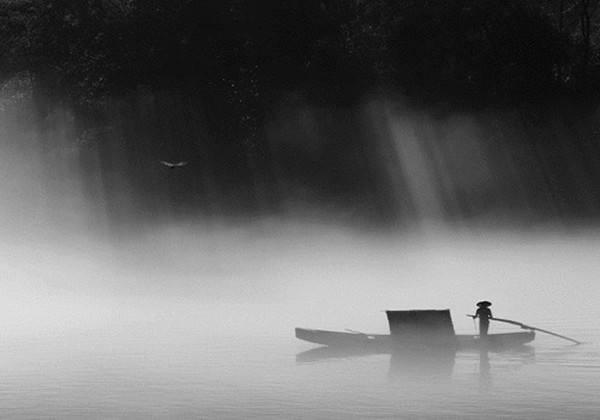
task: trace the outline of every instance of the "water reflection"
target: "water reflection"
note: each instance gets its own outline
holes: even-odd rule
[[[306,363],[322,361],[331,359],[348,358],[374,355],[377,354],[385,354],[390,352],[372,347],[335,347],[321,346],[323,347],[318,347],[296,354],[296,363]]]
[[[318,347],[296,354],[296,362],[300,364],[329,361],[333,359],[349,359],[380,354],[390,354],[388,379],[393,382],[422,380],[439,382],[452,377],[457,360],[457,351],[445,349],[425,349],[415,350],[405,349],[392,352],[360,347],[350,348]],[[479,364],[478,374],[480,391],[486,393],[492,389],[492,368],[495,360],[498,365],[508,361],[517,362],[521,364],[529,364],[535,360],[535,352],[533,347],[524,345],[509,350],[493,351],[485,347],[469,352],[460,351],[459,354],[478,357]],[[494,354],[491,361],[490,353]]]
[[[324,361],[332,359],[351,358],[367,356],[378,354],[390,354],[389,373],[389,379],[398,379],[410,377],[421,377],[442,376],[451,377],[456,359],[456,351],[445,349],[404,349],[396,351],[382,351],[372,348],[365,348],[359,347],[351,348],[320,347],[299,353],[296,356],[297,363],[306,363]]]
[[[445,349],[424,349],[422,350],[398,351],[391,352],[389,373],[388,378],[395,381],[398,380],[404,381],[408,379],[412,380],[419,379],[449,379],[452,375],[456,359],[456,351]]]
[[[479,348],[479,388],[480,392],[485,393],[489,392],[492,388],[492,365],[490,361],[490,349],[485,347]],[[500,354],[504,360],[514,358],[523,364],[527,364],[533,362],[535,359],[535,351],[533,347],[525,345],[496,353]]]
[[[489,359],[489,350],[485,348],[481,348],[479,355],[479,386],[480,392],[487,393],[491,388],[492,384],[491,371],[491,367]]]

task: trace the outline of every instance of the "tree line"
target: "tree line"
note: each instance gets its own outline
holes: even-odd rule
[[[600,84],[600,0],[240,0],[0,0],[0,81],[19,80],[18,86],[31,91],[42,133],[51,123],[47,117],[58,104],[74,111],[79,136],[96,136],[102,172],[118,172],[141,191],[148,188],[148,180],[155,172],[135,162],[145,155],[153,158],[173,154],[203,161],[193,178],[178,177],[167,189],[172,198],[194,208],[200,202],[225,200],[247,196],[250,208],[259,200],[274,208],[280,200],[283,161],[297,183],[310,185],[321,195],[359,196],[386,208],[388,200],[381,182],[383,175],[368,139],[360,137],[360,125],[354,120],[343,129],[323,116],[319,117],[327,137],[315,152],[307,147],[273,147],[268,126],[291,93],[316,106],[350,109],[339,121],[351,121],[355,116],[351,110],[369,96],[398,94],[424,109],[458,110],[506,109],[564,101],[595,102]],[[128,156],[129,164],[120,166],[110,161],[116,156]],[[200,191],[196,199],[182,198],[185,190]],[[374,189],[379,200],[369,200]]]
[[[69,96],[78,101],[88,101],[105,94],[143,86],[195,88],[203,92],[225,97],[230,101],[260,102],[282,90],[305,89],[315,93],[316,99],[333,101],[352,100],[376,86],[392,86],[417,99],[470,101],[478,104],[533,99],[560,91],[587,92],[598,85],[598,0],[551,0],[542,2],[527,0],[289,0],[265,0],[258,2],[239,0],[3,0],[0,6],[0,33],[2,37],[0,75],[5,78],[25,72],[32,76],[39,88]]]

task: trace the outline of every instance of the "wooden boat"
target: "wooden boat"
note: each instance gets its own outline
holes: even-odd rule
[[[416,350],[425,349],[429,351],[438,350],[445,351],[449,350],[480,349],[494,350],[518,347],[534,340],[535,336],[535,331],[496,334],[492,334],[481,337],[477,335],[456,335],[449,309],[441,310],[402,310],[386,311],[390,329],[390,334],[369,334],[357,332],[345,332],[298,328],[294,329],[297,338],[314,343],[331,347],[346,348],[359,348],[375,352],[389,352],[399,350]]]
[[[370,334],[355,332],[349,332],[331,331],[314,329],[296,328],[295,335],[298,339],[330,347],[363,349],[375,352],[390,352],[396,349],[409,348],[416,348],[426,346],[421,342],[414,342],[387,334]],[[441,342],[450,349],[454,348],[460,350],[487,348],[492,349],[504,349],[518,347],[535,340],[535,331],[493,334],[482,337],[475,335],[455,335],[453,339],[446,339]]]

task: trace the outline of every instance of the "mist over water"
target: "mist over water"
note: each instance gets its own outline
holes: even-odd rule
[[[362,154],[357,134],[353,160],[339,164],[337,175],[302,176],[298,168],[284,163],[296,152],[305,161],[330,156],[327,139],[345,117],[296,105],[275,118],[270,127],[282,211],[265,210],[261,200],[272,192],[265,183],[254,183],[252,211],[235,201],[229,218],[219,215],[228,201],[226,189],[203,171],[192,187],[177,189],[186,172],[166,172],[151,153],[147,164],[120,158],[127,146],[107,159],[101,142],[92,147],[75,134],[75,124],[68,110],[55,110],[51,131],[43,132],[4,112],[1,139],[0,271],[4,381],[0,390],[0,404],[9,408],[11,418],[189,416],[228,418],[303,415],[310,417],[478,417],[483,405],[490,418],[526,414],[532,418],[551,417],[558,404],[568,418],[586,418],[600,408],[590,398],[598,389],[598,320],[599,232],[593,223],[579,223],[596,210],[596,193],[583,187],[574,194],[581,200],[571,206],[561,199],[546,213],[545,206],[558,196],[553,183],[532,194],[544,174],[506,156],[511,152],[526,160],[535,155],[500,146],[501,160],[481,134],[481,118],[462,116],[440,121],[397,104],[375,102],[361,110],[363,132],[373,136],[376,147]],[[395,360],[386,355],[301,362],[296,355],[313,347],[293,338],[293,327],[388,333],[384,309],[451,309],[457,333],[476,333],[472,321],[465,316],[481,298],[494,301],[493,314],[573,336],[587,344],[576,348],[539,334],[532,348],[520,353],[491,354],[486,362],[477,354],[463,354],[430,375],[408,369],[413,361]],[[204,192],[201,216],[190,216],[196,203],[181,197],[185,191]],[[561,178],[564,186],[587,175],[576,170]],[[367,175],[352,177],[355,162],[362,162]],[[548,163],[554,158],[551,152],[537,151],[537,160]],[[330,189],[343,191],[333,200],[324,199]],[[515,329],[493,324],[493,333]],[[369,223],[369,217],[386,219],[388,224]],[[303,134],[296,139],[284,137],[295,130]],[[322,192],[313,187],[325,178]],[[567,168],[578,159],[565,157]],[[142,188],[144,175],[150,185]]]
[[[40,325],[55,322],[65,326],[85,327],[85,320],[98,323],[122,322],[122,315],[136,318],[169,316],[179,310],[193,312],[195,326],[220,334],[287,332],[296,324],[318,327],[365,329],[374,332],[385,332],[387,328],[382,310],[398,308],[450,308],[455,314],[456,327],[468,331],[472,330],[471,320],[461,317],[471,311],[475,301],[492,296],[500,314],[525,317],[529,323],[550,316],[555,320],[585,318],[595,313],[598,269],[596,249],[598,239],[595,233],[582,235],[546,232],[524,235],[515,233],[438,231],[428,236],[411,234],[373,235],[326,226],[275,223],[264,221],[256,225],[234,228],[164,228],[129,241],[116,244],[60,238],[50,242],[7,241],[2,246],[4,306],[10,309],[5,325],[20,333]],[[239,311],[246,314],[257,309],[256,316],[240,316]]]
[[[120,244],[70,242],[2,244],[3,365],[4,379],[0,398],[13,418],[46,417],[97,417],[192,416],[230,418],[298,415],[312,418],[343,417],[479,418],[484,406],[489,418],[527,415],[533,418],[551,418],[559,410],[570,418],[588,418],[600,408],[594,404],[600,360],[597,327],[597,236],[548,233],[523,235],[514,233],[437,231],[430,235],[372,235],[325,226],[260,222],[252,226],[212,230],[169,227]],[[450,364],[377,355],[303,361],[301,354],[315,347],[293,338],[294,326],[387,333],[384,309],[450,308],[457,333],[475,333],[472,321],[464,316],[481,297],[494,300],[493,314],[563,333],[587,343],[579,347],[539,333],[532,347],[518,352],[490,353],[487,364],[482,364],[479,353],[459,353]],[[516,330],[492,324],[492,333]]]

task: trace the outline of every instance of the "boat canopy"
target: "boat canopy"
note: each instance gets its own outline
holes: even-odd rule
[[[405,339],[409,338],[414,341],[422,343],[428,343],[450,341],[455,340],[456,337],[449,309],[441,310],[390,310],[386,311],[390,329],[390,333],[392,337]]]

